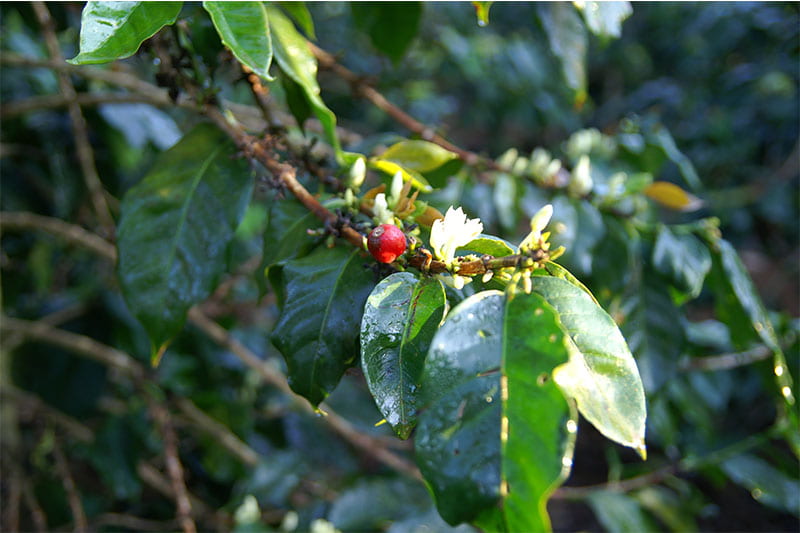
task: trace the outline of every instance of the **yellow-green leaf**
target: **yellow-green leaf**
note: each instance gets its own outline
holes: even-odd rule
[[[694,211],[700,208],[703,204],[702,200],[691,194],[685,191],[678,186],[668,182],[661,181],[657,181],[644,188],[644,194],[651,199],[668,208],[681,211]]]

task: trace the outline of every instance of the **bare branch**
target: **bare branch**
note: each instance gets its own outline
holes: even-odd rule
[[[192,513],[192,508],[184,478],[184,473],[178,450],[178,439],[171,421],[171,417],[167,408],[149,394],[145,393],[148,401],[150,411],[162,436],[166,466],[170,481],[172,494],[176,502],[177,514],[176,518],[185,533],[195,533],[197,529],[195,524],[191,517]]]
[[[56,464],[56,470],[60,477],[67,496],[67,500],[72,514],[75,526],[75,531],[80,532],[84,532],[88,530],[88,526],[86,517],[74,479],[70,471],[69,466],[58,439],[56,438],[53,445],[53,453]]]
[[[57,218],[43,216],[28,212],[0,212],[0,229],[19,229],[26,230],[30,229],[44,231],[57,236],[69,242],[89,249],[101,256],[114,262],[116,261],[116,248],[103,238],[76,225],[70,224]]]
[[[78,158],[96,215],[106,235],[112,236],[115,226],[95,164],[93,151],[89,139],[87,123],[77,100],[77,93],[68,75],[60,72],[58,76],[60,91],[70,103],[68,107],[76,145]],[[32,2],[35,14],[43,30],[45,42],[52,60],[64,61],[61,53],[52,18],[44,2]]]
[[[750,350],[736,353],[729,353],[705,357],[694,357],[683,360],[680,364],[680,369],[687,372],[692,371],[707,371],[726,370],[755,363],[771,357],[773,353],[766,345],[761,345]]]
[[[94,440],[94,435],[92,430],[79,421],[48,405],[35,395],[28,393],[10,384],[6,384],[0,390],[0,398],[11,401],[15,403],[20,413],[30,411],[32,417],[44,417],[58,427],[64,430],[66,433],[80,442],[89,443]]]
[[[127,514],[115,513],[105,513],[100,515],[92,522],[92,530],[99,530],[104,527],[115,526],[118,528],[123,528],[135,531],[156,531],[161,532],[175,529],[180,526],[176,520],[161,521],[149,520]]]
[[[45,514],[34,493],[30,480],[22,477],[22,493],[24,501],[30,512],[36,531],[43,533],[49,531]]]
[[[11,101],[0,106],[0,119],[10,119],[30,112],[57,109],[70,106],[75,101],[82,107],[95,106],[105,104],[132,103],[143,103],[163,107],[171,107],[175,105],[172,101],[147,94],[139,93],[111,92],[93,92],[91,93],[79,93],[74,100],[70,100],[60,94],[37,96],[22,100]]]

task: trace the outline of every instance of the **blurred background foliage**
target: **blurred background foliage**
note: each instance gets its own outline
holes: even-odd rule
[[[735,245],[771,313],[796,378],[798,363],[800,236],[799,146],[800,10],[797,3],[636,3],[618,38],[599,37],[588,31],[568,42],[587,50],[585,95],[571,85],[544,21],[548,6],[524,3],[495,3],[486,27],[478,26],[472,6],[465,3],[406,4],[393,18],[375,21],[364,7],[328,2],[310,4],[318,44],[355,72],[366,76],[390,101],[466,149],[511,162],[541,146],[571,169],[588,153],[595,168],[625,168],[679,184],[705,201],[699,213],[653,210],[650,219],[678,223],[718,216],[724,236]],[[45,342],[26,342],[12,331],[3,330],[2,496],[28,510],[15,518],[4,504],[4,529],[16,519],[21,530],[74,528],[61,457],[65,455],[89,524],[99,530],[175,529],[174,507],[163,477],[163,437],[149,415],[148,397],[172,408],[186,475],[200,526],[240,531],[325,529],[327,520],[342,531],[445,531],[422,484],[400,477],[347,444],[324,423],[297,410],[229,352],[190,324],[173,344],[146,392],[102,365]],[[769,362],[710,372],[678,372],[676,358],[760,349],[736,339],[737,332],[715,318],[711,293],[706,289],[679,314],[656,276],[654,310],[665,318],[659,343],[674,334],[679,340],[660,351],[674,355],[670,372],[652,371],[648,385],[650,461],[644,464],[582,423],[570,486],[587,486],[654,473],[626,491],[576,489],[553,500],[549,506],[555,530],[794,531],[798,529],[798,461],[772,423],[776,416],[773,368]],[[122,350],[146,365],[149,349],[144,331],[124,307],[110,263],[42,232],[2,232],[2,314],[52,324]],[[92,218],[67,111],[45,101],[60,90],[52,69],[3,65],[0,80],[2,107],[1,210],[28,211],[92,227]],[[562,235],[571,252],[564,261],[612,310],[625,311],[624,282],[603,274],[644,264],[614,215],[559,193],[547,197],[531,183],[503,194],[501,181],[476,180],[463,170],[432,198],[435,205],[462,204],[490,229],[511,236],[544,201],[552,200],[570,234]],[[186,108],[108,102],[84,107],[99,174],[112,206],[198,118]],[[272,298],[260,300],[253,276],[238,276],[205,310],[253,352],[282,365],[267,336],[277,315]],[[408,133],[366,101],[353,97],[347,82],[321,70],[322,95],[350,136],[351,149],[367,151]],[[220,57],[220,45],[199,5],[186,3],[183,10],[195,49],[224,99],[253,104],[239,73]],[[49,57],[35,16],[27,4],[0,4],[0,51],[36,59]],[[359,375],[347,376],[327,403],[362,433],[389,436]],[[260,253],[266,208],[254,201],[230,251],[231,273]],[[81,4],[50,4],[63,57],[75,56]],[[148,45],[120,68],[153,82],[157,69]],[[257,455],[252,461],[223,446],[208,417],[229,429]],[[375,49],[375,36],[392,24],[409,31],[408,47],[388,43],[389,57]],[[104,83],[73,75],[76,91],[92,95],[108,90]],[[187,399],[207,417],[176,407]],[[270,85],[279,104],[287,97],[280,84]],[[636,327],[624,331],[635,350]]]

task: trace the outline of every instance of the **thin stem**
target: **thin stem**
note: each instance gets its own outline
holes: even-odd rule
[[[106,104],[133,103],[143,103],[161,107],[173,107],[174,103],[166,98],[156,97],[149,94],[117,92],[95,92],[77,94],[75,99],[71,100],[60,94],[48,95],[32,97],[27,99],[11,101],[0,106],[0,119],[9,119],[35,111],[51,110],[70,106],[73,102],[77,102],[81,107],[94,106]]]
[[[56,464],[56,470],[62,480],[62,484],[67,495],[67,500],[72,514],[76,532],[84,532],[88,530],[88,526],[86,517],[74,479],[69,468],[69,466],[58,439],[56,438],[53,445],[53,453]]]
[[[58,75],[60,91],[69,102],[68,106],[78,158],[96,215],[106,235],[111,236],[115,226],[95,164],[93,150],[89,141],[88,127],[77,99],[77,93],[68,75],[60,71]],[[32,6],[44,34],[44,39],[51,58],[57,61],[64,61],[55,31],[53,20],[44,2],[33,2]]]
[[[24,230],[33,229],[47,232],[57,236],[69,242],[89,249],[101,256],[112,261],[116,260],[116,248],[103,238],[76,225],[68,223],[56,218],[48,217],[28,212],[0,212],[0,228]]]
[[[177,519],[185,533],[196,533],[197,529],[192,517],[192,508],[184,477],[184,471],[180,459],[178,449],[178,439],[173,426],[169,412],[165,406],[149,394],[145,393],[151,414],[155,421],[161,435],[164,448],[165,462],[171,485],[171,489],[176,503],[177,513]]]

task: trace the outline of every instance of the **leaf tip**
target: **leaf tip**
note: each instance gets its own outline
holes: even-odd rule
[[[643,440],[636,442],[633,446],[638,455],[642,458],[643,462],[647,460],[647,452],[646,445]]]
[[[154,369],[158,367],[163,356],[169,344],[169,340],[158,347],[153,346],[151,353],[151,365]]]

